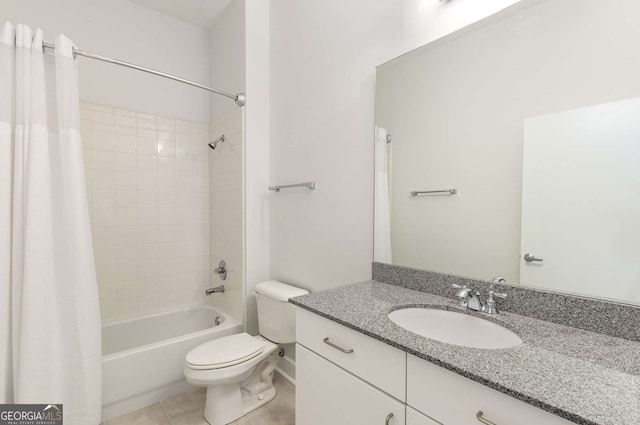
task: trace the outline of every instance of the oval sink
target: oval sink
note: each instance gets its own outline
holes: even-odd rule
[[[399,326],[409,331],[434,340],[464,347],[488,349],[500,349],[514,347],[522,343],[521,338],[510,330],[495,323],[467,314],[452,311],[428,308],[406,308],[392,311],[387,317]]]

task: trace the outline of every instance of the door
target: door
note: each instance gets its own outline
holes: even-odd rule
[[[568,292],[640,302],[640,243],[640,228],[637,224],[640,211],[640,98],[636,98],[567,111],[525,120],[523,164],[523,188],[520,272],[520,283]],[[537,258],[527,262],[523,256],[528,253]]]

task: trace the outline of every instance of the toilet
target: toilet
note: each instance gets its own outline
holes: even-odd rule
[[[276,281],[266,281],[258,284],[254,293],[257,301],[259,336],[252,336],[246,333],[242,333],[219,338],[200,345],[189,352],[186,357],[184,374],[187,381],[193,385],[207,387],[204,415],[207,422],[212,425],[224,425],[234,421],[272,400],[277,395],[272,383],[277,358],[278,344],[295,343],[295,307],[288,303],[289,298],[307,294],[309,291]]]

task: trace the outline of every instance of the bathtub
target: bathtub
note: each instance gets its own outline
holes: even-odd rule
[[[211,307],[199,305],[181,308],[156,314],[108,323],[102,326],[103,355],[102,359],[103,375],[102,422],[155,403],[163,399],[186,390],[190,387],[183,375],[185,356],[193,348],[207,341],[224,336],[242,332],[242,323]]]

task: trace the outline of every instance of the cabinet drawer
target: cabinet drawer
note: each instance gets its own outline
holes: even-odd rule
[[[405,425],[405,405],[397,400],[351,374],[302,346],[297,343],[296,348],[297,375],[296,384],[296,419],[294,423],[308,425]]]
[[[338,365],[400,400],[405,402],[406,353],[372,338],[303,309],[297,307],[296,320],[296,338],[297,342],[325,358]]]
[[[573,423],[562,418],[511,397],[450,371],[414,356],[407,355],[407,404],[437,421],[447,425],[476,425],[480,423],[476,418],[476,413],[482,410],[484,418],[498,425],[568,425]]]

